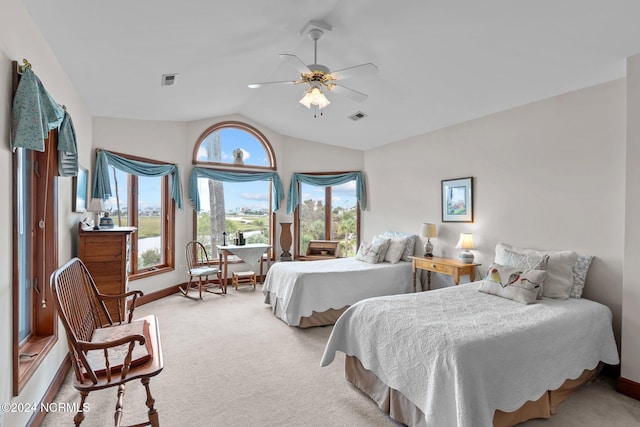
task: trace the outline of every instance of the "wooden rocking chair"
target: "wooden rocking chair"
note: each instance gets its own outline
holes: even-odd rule
[[[75,374],[73,386],[80,392],[81,399],[78,413],[74,417],[75,427],[79,426],[85,417],[83,409],[86,398],[91,391],[118,386],[115,416],[115,426],[119,426],[122,418],[125,383],[139,378],[146,389],[146,402],[149,421],[135,425],[159,427],[158,415],[149,388],[150,378],[160,373],[163,368],[162,350],[156,316],[150,315],[132,322],[133,312],[137,298],[144,294],[140,291],[131,291],[121,295],[104,295],[99,293],[89,271],[80,259],[74,258],[54,272],[51,277],[51,288],[54,302],[59,316],[65,328],[71,361]],[[131,298],[128,318],[114,321],[106,308],[105,301],[118,300],[119,304],[127,304],[127,298]]]

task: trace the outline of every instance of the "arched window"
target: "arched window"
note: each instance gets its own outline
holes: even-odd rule
[[[272,193],[272,183],[267,180],[255,180],[240,182],[231,178],[218,180],[199,176],[197,182],[200,210],[196,215],[196,227],[194,231],[194,239],[203,243],[210,254],[217,256],[216,246],[223,243],[224,233],[228,234],[227,242],[232,242],[234,234],[242,231],[247,243],[264,243],[273,244],[275,232]],[[276,162],[272,147],[264,135],[253,127],[244,123],[228,121],[216,124],[204,131],[194,146],[193,165],[219,171],[240,173],[249,175],[268,170],[276,171]]]

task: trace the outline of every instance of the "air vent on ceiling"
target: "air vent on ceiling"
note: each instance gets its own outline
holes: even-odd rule
[[[351,120],[356,121],[357,121],[366,117],[368,115],[360,111],[359,111],[355,113],[349,116],[348,116]]]
[[[174,84],[177,76],[177,72],[176,74],[166,74],[162,75],[161,84],[163,86],[169,86]]]

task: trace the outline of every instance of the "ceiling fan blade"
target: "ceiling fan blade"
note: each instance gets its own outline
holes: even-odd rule
[[[335,80],[342,80],[358,76],[361,76],[370,74],[374,74],[378,72],[377,66],[371,63],[364,64],[339,70],[333,71],[331,73]]]
[[[261,83],[253,83],[248,85],[249,88],[257,88],[268,85],[293,85],[299,83],[298,81],[288,80],[286,81],[265,82]]]
[[[330,90],[335,93],[345,96],[355,101],[360,102],[365,101],[368,97],[368,95],[358,91],[334,83],[332,88]]]
[[[305,74],[310,72],[311,71],[307,65],[299,58],[295,55],[291,54],[280,54],[279,56],[297,69],[301,74]]]

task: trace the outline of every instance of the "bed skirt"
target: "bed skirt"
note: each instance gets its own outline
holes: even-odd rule
[[[301,317],[300,322],[298,326],[300,328],[307,328],[321,326],[333,325],[344,311],[349,308],[349,306],[345,306],[339,309],[329,309],[323,312],[317,312],[313,311],[311,316],[307,317]]]
[[[338,309],[331,309],[321,312],[312,311],[312,315],[305,317],[301,317],[298,325],[294,325],[299,328],[308,328],[312,327],[333,325],[344,311],[350,307],[347,305]],[[268,292],[265,302],[271,305],[271,308],[274,315],[285,322],[286,317],[282,310],[283,304],[281,299],[276,297],[274,293]]]
[[[367,395],[387,414],[393,419],[401,423],[411,426],[427,426],[423,412],[399,392],[380,381],[374,373],[364,368],[357,357],[347,355],[345,361],[345,376],[348,381]],[[539,418],[548,418],[555,413],[558,405],[568,398],[578,387],[598,375],[602,364],[592,370],[585,370],[579,378],[572,380],[566,380],[559,389],[545,392],[537,401],[529,401],[517,410],[513,412],[504,412],[496,409],[493,421],[494,427],[505,427],[512,426],[530,419]]]

